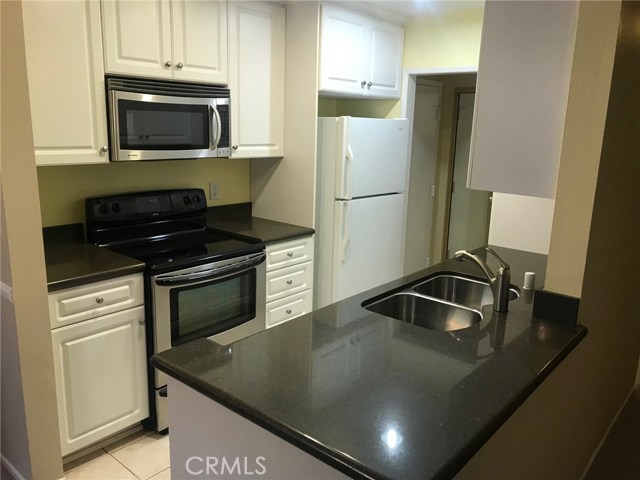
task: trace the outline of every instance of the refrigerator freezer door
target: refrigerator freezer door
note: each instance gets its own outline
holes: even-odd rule
[[[349,199],[382,194],[404,192],[406,181],[408,139],[409,133],[409,123],[407,119],[379,119],[338,117],[337,132],[335,199]]]
[[[401,277],[402,253],[402,222],[403,194],[398,194],[345,201],[336,201],[334,221],[334,244],[333,248],[332,303],[395,279]]]

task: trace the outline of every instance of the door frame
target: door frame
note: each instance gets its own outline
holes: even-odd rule
[[[411,68],[403,70],[401,105],[401,117],[409,119],[409,133],[408,158],[411,159],[412,154],[413,132],[415,108],[415,101],[417,80],[417,76],[442,75],[469,74],[478,74],[478,69],[477,65],[469,65],[471,66],[451,67],[435,67]],[[436,198],[434,209],[444,208],[444,217],[443,230],[448,236],[448,226],[450,211],[449,212],[450,203],[447,199],[450,195],[450,181],[444,193],[436,192]],[[445,259],[448,238],[443,238],[442,247],[439,252],[434,252],[429,254],[431,266]],[[407,217],[408,205],[408,195],[405,195],[404,214],[404,218],[405,230],[408,219]],[[407,170],[407,181],[406,185],[408,185],[410,167]],[[435,242],[432,234],[432,251]],[[448,175],[452,176],[452,168]],[[403,259],[404,257],[404,245],[403,247]]]

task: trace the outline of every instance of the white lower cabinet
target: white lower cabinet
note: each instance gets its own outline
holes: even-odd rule
[[[272,244],[267,246],[266,291],[266,324],[268,328],[308,313],[312,310],[313,296],[313,235],[289,241]]]
[[[53,356],[58,406],[59,425],[62,454],[67,455],[101,440],[148,417],[148,403],[144,306],[138,306],[58,328],[52,330]]]

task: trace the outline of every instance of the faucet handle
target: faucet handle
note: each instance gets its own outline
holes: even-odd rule
[[[496,258],[496,259],[500,264],[503,270],[510,270],[510,266],[491,248],[486,246],[485,250]]]

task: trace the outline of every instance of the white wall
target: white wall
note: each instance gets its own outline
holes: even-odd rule
[[[555,201],[554,199],[541,198],[500,193],[495,192],[493,196],[489,234],[489,244],[544,254],[548,254]]]

